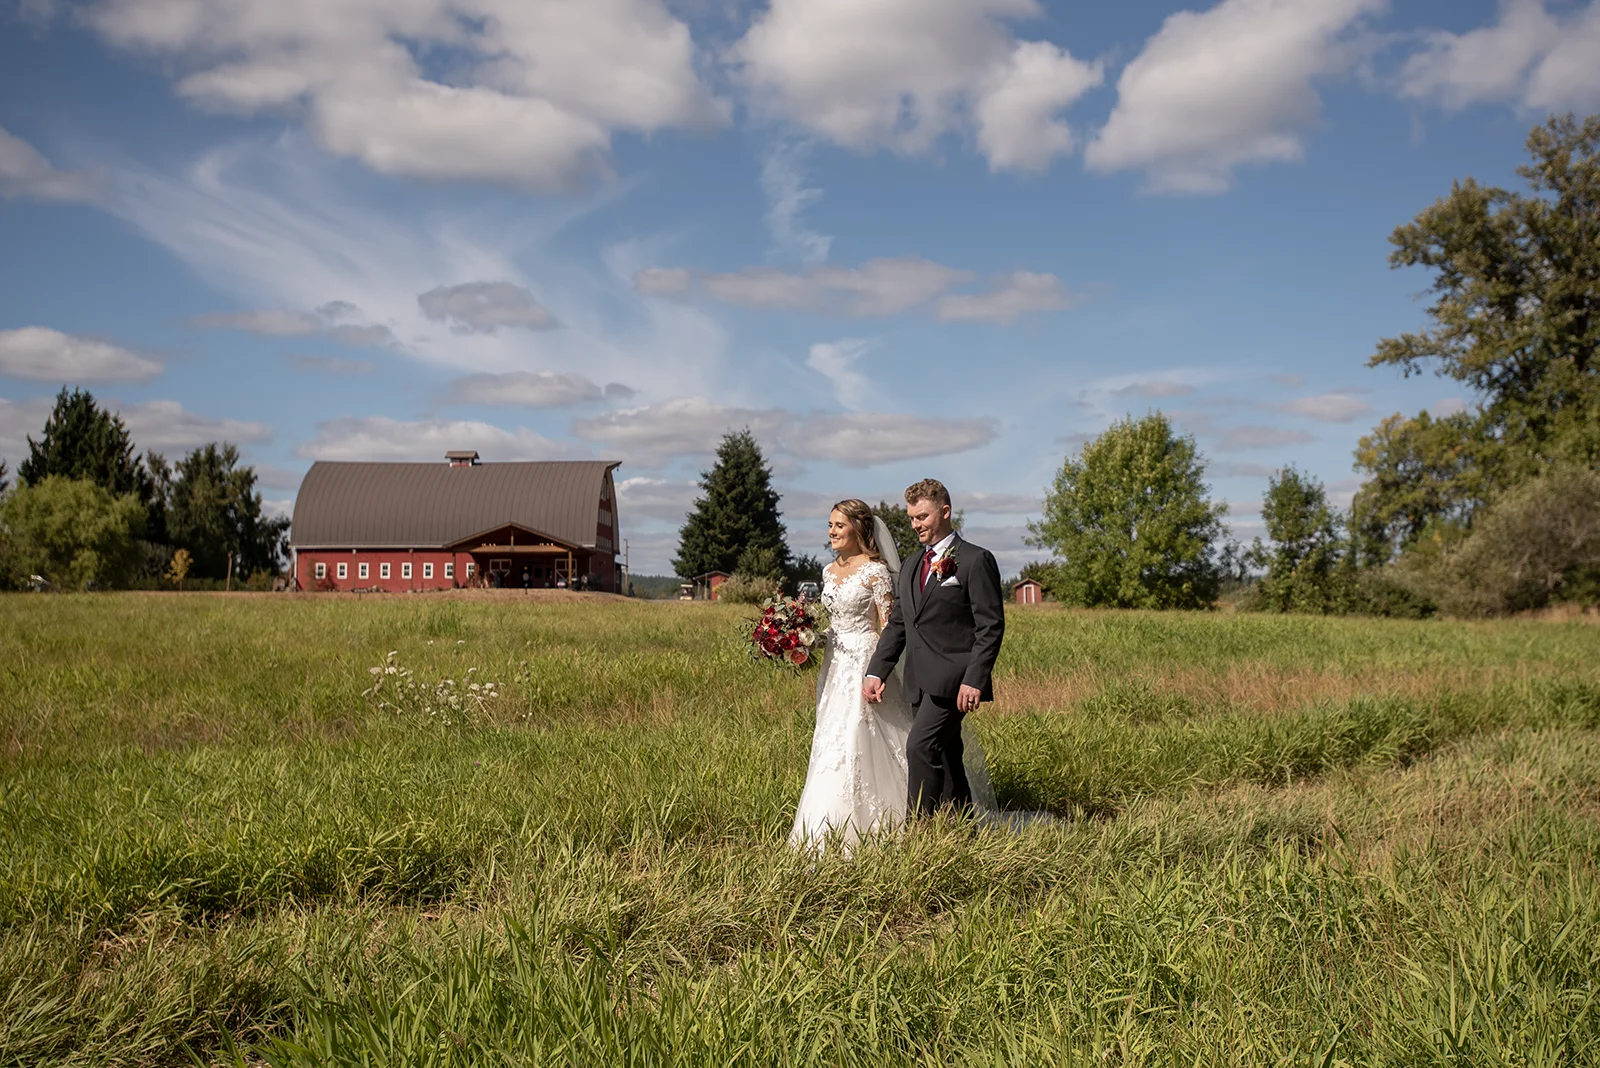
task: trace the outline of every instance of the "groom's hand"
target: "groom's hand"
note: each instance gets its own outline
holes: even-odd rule
[[[882,681],[874,677],[868,677],[863,680],[862,691],[863,698],[869,703],[879,703],[882,699],[884,685]]]
[[[963,684],[959,689],[956,702],[959,712],[968,713],[978,708],[981,700],[981,692],[979,688]]]

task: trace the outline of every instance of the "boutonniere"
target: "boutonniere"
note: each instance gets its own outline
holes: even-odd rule
[[[957,573],[958,563],[956,556],[956,550],[953,545],[929,565],[930,580],[942,582],[953,576]]]

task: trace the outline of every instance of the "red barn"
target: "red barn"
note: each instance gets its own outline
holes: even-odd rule
[[[480,463],[476,452],[450,452],[445,463],[316,462],[306,474],[297,496],[291,527],[291,566],[296,589],[378,590],[398,592],[480,586],[545,588],[560,587],[616,592],[621,589],[620,541],[613,474],[620,462],[585,461]]]
[[[1030,604],[1041,603],[1044,598],[1044,587],[1034,579],[1025,579],[1018,582],[1013,588],[1013,595],[1015,604]]]

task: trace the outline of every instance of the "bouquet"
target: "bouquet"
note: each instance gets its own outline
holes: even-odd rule
[[[770,660],[797,672],[812,659],[814,648],[819,644],[824,623],[817,603],[804,599],[793,599],[777,596],[762,602],[762,614],[750,625],[746,636],[754,661]]]

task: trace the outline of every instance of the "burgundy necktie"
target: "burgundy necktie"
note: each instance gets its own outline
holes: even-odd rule
[[[919,588],[925,588],[931,571],[931,564],[933,555],[931,550],[925,550],[921,563]]]

